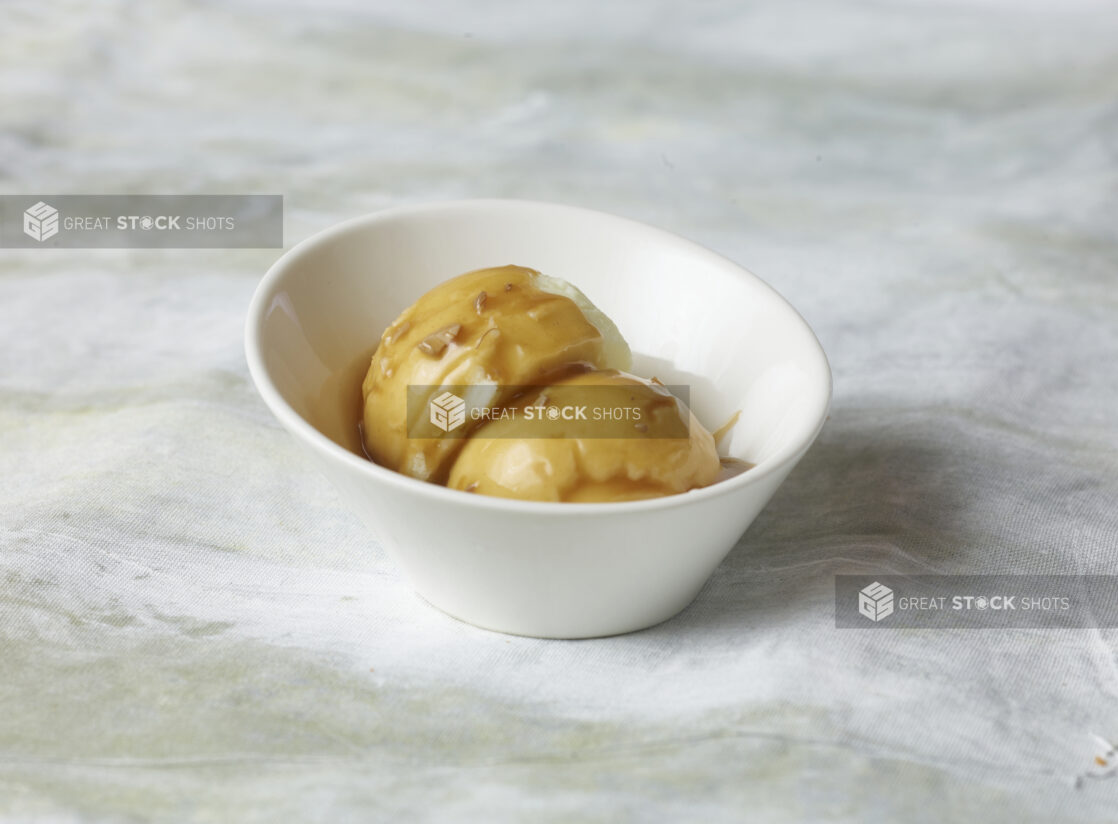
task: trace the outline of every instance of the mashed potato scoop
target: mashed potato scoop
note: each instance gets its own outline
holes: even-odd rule
[[[505,407],[523,385],[545,385],[575,373],[598,369],[629,369],[631,358],[629,348],[613,323],[571,284],[528,268],[511,265],[468,272],[434,287],[408,308],[385,330],[363,382],[363,438],[368,455],[381,465],[421,480],[445,483],[456,456],[467,440],[462,437],[445,437],[428,419],[428,404],[448,387],[469,387],[465,401],[471,409]]]

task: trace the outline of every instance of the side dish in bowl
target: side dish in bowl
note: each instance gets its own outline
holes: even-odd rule
[[[686,607],[818,435],[828,411],[832,380],[825,355],[807,324],[774,290],[734,263],[681,237],[629,220],[569,206],[523,201],[476,200],[401,207],[343,223],[288,250],[266,273],[249,307],[245,343],[250,372],[262,397],[425,600],[455,617],[482,627],[524,635],[569,638],[625,633],[663,621]],[[563,416],[562,409],[581,405],[639,410],[596,422]],[[721,434],[709,429],[735,419]]]

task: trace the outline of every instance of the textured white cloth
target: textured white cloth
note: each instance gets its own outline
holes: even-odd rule
[[[832,417],[819,441],[693,604],[674,621],[631,636],[575,643],[504,637],[454,622],[421,602],[267,412],[247,379],[240,338],[248,297],[278,251],[0,251],[0,818],[7,821],[522,821],[526,820],[1101,821],[1115,816],[1118,781],[1074,778],[1098,766],[1091,734],[1118,739],[1116,631],[906,631],[833,629],[833,575],[854,572],[1115,572],[1118,525],[1118,18],[1111,3],[982,2],[420,3],[35,3],[5,3],[0,78],[0,183],[4,192],[284,193],[289,244],[338,220],[397,203],[459,196],[519,196],[575,203],[651,221],[701,241],[756,271],[794,303],[818,332],[836,374]]]

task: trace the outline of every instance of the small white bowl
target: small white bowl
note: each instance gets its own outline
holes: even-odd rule
[[[817,436],[825,420],[831,396],[831,373],[824,353],[808,325],[787,302],[759,279],[723,257],[670,233],[622,218],[578,208],[529,201],[473,200],[397,208],[358,218],[315,235],[285,253],[266,273],[251,302],[244,336],[249,369],[259,392],[278,419],[306,449],[425,600],[456,618],[488,629],[537,637],[576,638],[631,632],[666,620],[687,606]],[[367,461],[361,451],[357,426],[361,379],[381,332],[399,313],[435,284],[468,270],[512,263],[573,282],[613,319],[634,350],[634,373],[690,386],[690,407],[713,430],[740,409],[740,418],[722,452],[757,465],[738,477],[684,494],[637,502],[580,504],[523,502],[458,492],[407,477]]]

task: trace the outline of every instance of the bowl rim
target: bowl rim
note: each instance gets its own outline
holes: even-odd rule
[[[833,395],[833,377],[828,359],[813,330],[795,308],[769,284],[735,262],[695,242],[660,227],[597,210],[553,202],[517,199],[480,198],[432,201],[400,205],[351,218],[314,233],[283,252],[260,280],[250,301],[244,331],[244,347],[250,375],[265,404],[287,430],[328,459],[338,461],[370,479],[437,502],[520,514],[602,516],[673,508],[733,494],[798,461],[816,439],[828,417]],[[414,478],[379,465],[340,446],[313,426],[284,399],[265,367],[261,343],[264,320],[280,282],[296,262],[312,250],[332,243],[336,238],[380,222],[432,212],[504,208],[562,211],[601,221],[612,221],[662,242],[673,243],[686,252],[732,270],[738,276],[752,280],[787,310],[789,319],[806,333],[821,361],[827,386],[813,418],[814,424],[747,472],[702,488],[656,498],[617,502],[566,502],[528,501],[467,493]]]

